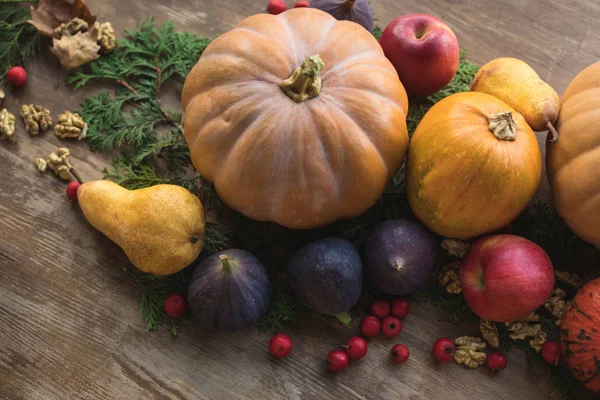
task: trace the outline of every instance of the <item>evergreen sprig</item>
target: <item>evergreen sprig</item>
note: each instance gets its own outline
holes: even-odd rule
[[[15,4],[2,4],[0,7],[0,80],[5,83],[6,72],[12,67],[17,65],[21,66],[25,66],[29,59],[35,55],[40,49],[40,35],[37,29],[32,25],[27,22],[31,17],[29,9],[21,7]]]

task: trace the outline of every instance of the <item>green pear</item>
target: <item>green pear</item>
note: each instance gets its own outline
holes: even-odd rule
[[[122,248],[131,262],[141,271],[161,276],[176,273],[191,264],[199,255],[203,247],[205,228],[205,217],[203,207],[199,198],[180,186],[163,184],[136,190],[128,190],[117,184],[106,180],[98,180],[82,184],[78,189],[77,198],[84,215],[90,224]]]

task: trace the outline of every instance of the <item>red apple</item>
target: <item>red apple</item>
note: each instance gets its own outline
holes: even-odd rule
[[[397,70],[400,80],[411,97],[417,99],[423,98],[435,93],[447,85],[456,75],[460,59],[460,51],[457,39],[453,31],[442,20],[427,14],[410,14],[395,19],[385,28],[380,39],[380,43],[386,56]]]
[[[483,237],[472,244],[462,261],[460,272],[461,285],[465,299],[473,312],[482,318],[497,322],[507,322],[520,319],[542,306],[550,296],[555,284],[554,270],[550,259],[543,249],[536,244],[524,238],[513,235],[502,234]]]

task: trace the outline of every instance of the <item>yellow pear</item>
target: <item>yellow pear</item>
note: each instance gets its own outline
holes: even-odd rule
[[[164,184],[136,190],[128,190],[117,184],[106,180],[98,180],[85,183],[80,186],[77,193],[78,202],[88,222],[122,248],[129,259],[139,270],[156,275],[168,275],[178,272],[192,263],[199,255],[203,247],[205,228],[205,219],[203,207],[199,199],[187,190],[179,186]]]
[[[481,92],[495,96],[509,105],[521,114],[534,131],[550,130],[554,141],[558,140],[558,136],[553,125],[558,118],[560,107],[560,97],[552,87],[542,80],[533,68],[525,62],[516,58],[502,57],[493,60],[481,67],[471,83],[471,91]]]

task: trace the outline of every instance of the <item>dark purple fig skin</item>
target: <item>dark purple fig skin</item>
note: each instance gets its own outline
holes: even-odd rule
[[[201,260],[194,268],[188,289],[187,297],[190,309],[200,324],[218,332],[229,332],[238,331],[255,325],[267,312],[271,297],[271,284],[265,268],[261,261],[247,251],[236,249],[230,249],[209,256]],[[226,272],[219,255],[226,255],[233,267],[231,272]]]
[[[368,238],[365,247],[365,273],[374,287],[388,294],[398,296],[407,295],[423,288],[434,269],[436,262],[439,244],[437,238],[422,225],[416,221],[401,219],[385,221],[373,230]]]
[[[346,0],[310,0],[310,7],[319,9],[328,13],[339,20],[347,20],[355,22],[361,25],[370,32],[372,31],[374,24],[374,17],[371,9],[368,0],[356,0],[352,6],[352,1]]]
[[[294,256],[287,268],[288,283],[302,303],[309,308],[317,312],[328,315],[337,315],[349,311],[359,299],[361,292],[363,275],[360,255],[354,246],[346,240],[339,238],[326,238],[303,246]]]

